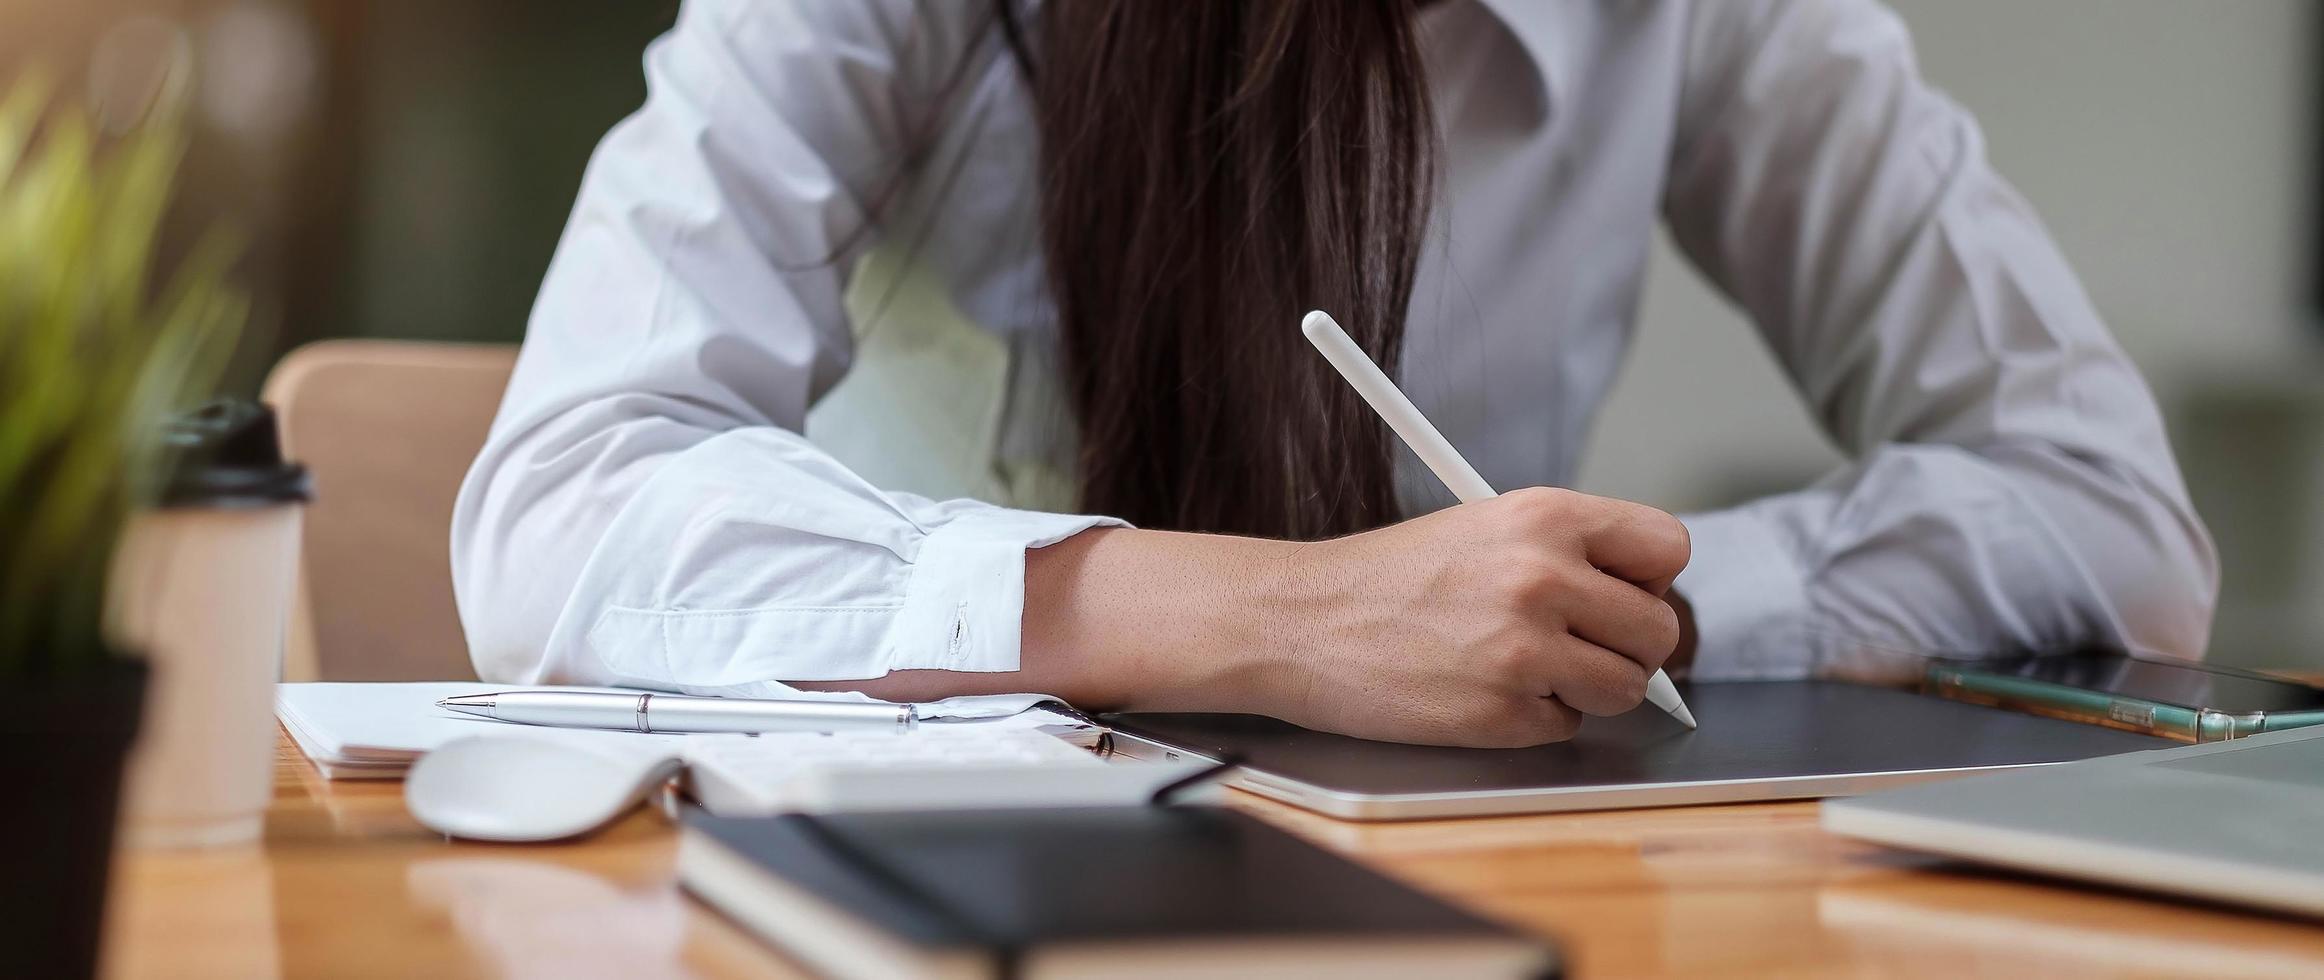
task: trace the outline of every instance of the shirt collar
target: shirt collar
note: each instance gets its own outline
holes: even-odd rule
[[[1554,13],[1561,4],[1556,0],[1477,0],[1517,41],[1527,55],[1544,111],[1552,109],[1562,86],[1561,71],[1569,70],[1575,62],[1575,54],[1569,47],[1578,41],[1582,33],[1570,18],[1560,18]]]

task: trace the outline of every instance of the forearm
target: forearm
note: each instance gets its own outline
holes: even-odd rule
[[[2122,466],[2037,444],[1999,446],[1888,446],[1810,489],[1765,499],[1731,511],[1689,517],[1697,546],[1696,563],[1679,579],[1701,633],[1696,676],[1735,679],[1816,675],[1891,681],[1916,678],[1924,659],[2062,650],[2092,643],[2153,655],[2200,657],[2217,579],[2209,541],[2177,495]]]
[[[1256,709],[1288,673],[1273,658],[1287,647],[1267,637],[1280,624],[1268,599],[1293,572],[1301,545],[1290,542],[1102,527],[1027,553],[1019,669],[1001,673],[906,669],[873,679],[795,684],[804,689],[859,691],[882,699],[923,701],[961,695],[1033,691],[1054,694],[1086,709],[1120,708],[1225,710]]]
[[[1329,541],[1306,543],[1121,529],[1089,530],[1027,553],[1018,669],[981,675],[952,671],[892,671],[882,678],[824,685],[904,701],[978,693],[1045,691],[1085,707],[1258,713],[1326,732],[1434,744],[1508,747],[1571,738],[1583,714],[1610,715],[1636,708],[1652,673],[1678,644],[1680,625],[1660,593],[1687,560],[1686,532],[1674,518],[1642,506],[1535,488]]]

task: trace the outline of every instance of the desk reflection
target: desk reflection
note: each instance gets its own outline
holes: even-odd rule
[[[518,980],[605,977],[692,977],[682,960],[687,918],[679,893],[666,886],[630,893],[595,875],[565,867],[517,858],[442,858],[415,862],[408,868],[407,885],[415,903],[444,912],[462,939],[501,976]]]
[[[273,873],[265,852],[256,845],[205,851],[124,851],[117,860],[102,972],[109,977],[227,977],[266,980],[283,976],[277,930]],[[175,901],[176,896],[199,893],[199,903]]]

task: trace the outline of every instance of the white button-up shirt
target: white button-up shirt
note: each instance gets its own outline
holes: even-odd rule
[[[1681,247],[1750,317],[1850,465],[1806,489],[1687,519],[1695,557],[1679,583],[1699,622],[1698,677],[1900,674],[1923,658],[2107,643],[2146,653],[2201,655],[2216,587],[2215,554],[2186,496],[2149,393],[2030,209],[1987,165],[1973,120],[1918,76],[1904,24],[1870,0],[1450,0],[1424,13],[1429,83],[1442,136],[1444,175],[1409,317],[1402,384],[1496,487],[1564,483],[1630,341],[1652,227],[1666,221]],[[479,674],[511,682],[615,683],[711,693],[790,695],[784,681],[858,679],[907,668],[1008,672],[1018,665],[1024,553],[1106,521],[1068,511],[1073,435],[1057,397],[1056,343],[1036,220],[1036,131],[1023,85],[981,0],[696,0],[646,55],[649,101],[599,146],[532,316],[520,363],[492,433],[460,496],[452,539],[457,593]],[[982,499],[932,499],[863,476],[934,469]],[[842,381],[858,422],[811,442],[807,413]],[[1450,500],[1409,455],[1398,488],[1413,513]],[[907,269],[848,309],[864,255]]]

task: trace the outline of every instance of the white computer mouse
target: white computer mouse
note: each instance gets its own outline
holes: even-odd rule
[[[426,827],[451,836],[484,841],[529,842],[558,840],[582,835],[608,824],[642,802],[682,768],[682,760],[666,753],[632,748],[594,747],[521,735],[497,734],[459,738],[428,753],[412,766],[405,779],[406,808]]]

